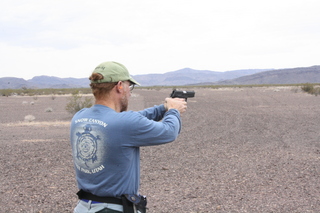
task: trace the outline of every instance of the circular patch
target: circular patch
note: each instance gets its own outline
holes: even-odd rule
[[[95,162],[97,159],[96,153],[97,151],[97,140],[101,139],[98,137],[100,136],[96,137],[91,134],[92,129],[91,125],[88,124],[83,127],[84,131],[83,133],[77,133],[78,138],[77,141],[77,158],[83,161],[88,166],[86,163],[89,161]]]

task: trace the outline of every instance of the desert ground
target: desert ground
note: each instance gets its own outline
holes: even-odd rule
[[[226,88],[222,89],[194,88],[197,97],[188,100],[188,111],[182,115],[182,130],[178,139],[170,144],[141,148],[141,194],[148,195],[148,212],[157,213],[186,212],[190,213],[203,212],[302,212],[320,212],[320,97],[301,92],[299,88],[285,87],[249,87],[247,88]],[[67,102],[67,96],[58,96],[54,99],[50,96],[14,96],[9,97],[0,97],[0,115],[1,121],[0,136],[0,212],[18,212],[45,213],[72,212],[77,202],[77,190],[69,141],[69,127],[71,116],[65,109]],[[171,89],[150,90],[144,89],[137,89],[133,91],[129,106],[130,110],[136,110],[162,103],[170,95]],[[33,115],[34,119],[25,120],[26,115]]]

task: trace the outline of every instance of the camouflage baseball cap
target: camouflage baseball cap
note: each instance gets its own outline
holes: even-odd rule
[[[107,61],[100,64],[94,69],[93,73],[97,73],[101,74],[104,78],[103,79],[94,81],[95,80],[91,80],[91,83],[99,83],[112,82],[125,81],[127,80],[133,83],[133,84],[140,85],[140,84],[131,77],[126,67],[123,65],[119,63],[111,61]]]

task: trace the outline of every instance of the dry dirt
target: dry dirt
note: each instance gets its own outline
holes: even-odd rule
[[[188,101],[188,111],[182,116],[183,128],[178,140],[166,145],[142,148],[141,157],[141,193],[148,196],[149,212],[292,212],[320,212],[320,102],[320,98],[300,92],[288,87],[270,88],[256,88],[210,89],[196,89],[196,97]],[[72,212],[77,200],[75,193],[77,192],[69,142],[69,122],[71,117],[64,108],[67,102],[66,96],[58,96],[53,101],[50,96],[28,97],[0,97],[1,118],[0,139],[0,212]],[[131,99],[130,109],[135,110],[161,103],[170,93],[170,89],[154,90],[142,90],[136,89]],[[36,119],[31,122],[25,122],[24,117],[32,114]],[[53,112],[47,112],[50,106]]]

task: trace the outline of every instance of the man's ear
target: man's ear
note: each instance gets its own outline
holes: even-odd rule
[[[123,85],[122,87],[123,82],[121,81],[119,81],[117,85],[117,91],[119,91],[123,89]]]

